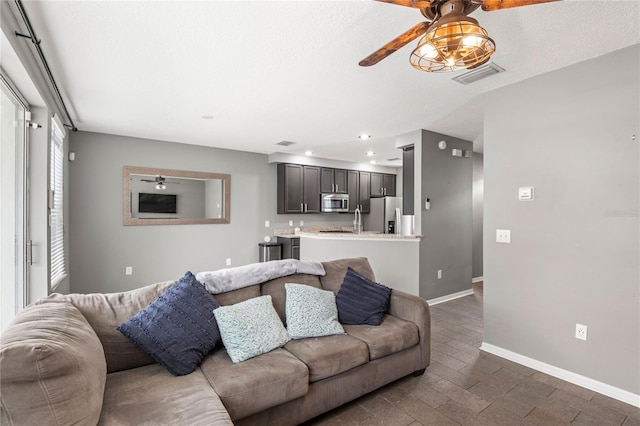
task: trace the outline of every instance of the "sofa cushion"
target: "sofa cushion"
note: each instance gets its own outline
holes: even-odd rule
[[[375,277],[372,269],[367,258],[363,257],[358,258],[350,258],[324,262],[322,264],[325,269],[326,275],[320,278],[323,289],[336,292],[340,289],[349,266],[355,271],[369,280],[374,281]]]
[[[312,275],[297,274],[289,276],[275,279],[262,284],[261,289],[261,295],[270,295],[272,298],[272,303],[283,323],[286,323],[286,311],[285,307],[286,301],[285,283],[295,283],[304,284],[316,288],[321,288],[320,277]]]
[[[9,424],[39,425],[50,424],[55,420],[55,424],[96,424],[100,416],[106,377],[106,361],[99,339],[80,311],[70,303],[50,301],[36,306],[29,307],[20,312],[3,332],[0,338],[0,363],[2,370],[0,377],[0,386],[2,398],[0,420]]]
[[[209,353],[220,341],[220,333],[212,311],[220,306],[214,297],[195,278],[191,272],[187,272],[181,279],[168,289],[147,307],[119,326],[118,330],[134,342],[172,373],[178,376],[192,373],[205,355]]]
[[[244,301],[234,305],[221,307],[213,311],[217,321],[225,348],[233,362],[240,362],[265,353],[282,346],[290,339],[271,302],[271,296],[266,295]]]
[[[369,349],[369,356],[371,360],[378,359],[416,345],[419,341],[418,327],[414,323],[397,318],[390,315],[384,315],[383,321],[379,326],[363,325],[345,325],[344,328],[348,335],[352,336],[366,343]]]
[[[284,348],[290,352],[303,362],[309,370],[309,381],[312,383],[335,375],[366,363],[369,361],[369,353],[367,345],[363,341],[347,335],[334,335],[330,336],[317,337],[290,341]]]
[[[358,324],[379,325],[382,321],[383,315],[388,309],[391,292],[390,288],[367,279],[349,267],[341,287],[337,294],[336,301],[338,309],[339,319],[342,324]]]
[[[165,368],[158,364],[154,364],[107,375],[103,406],[99,424],[108,425],[233,425],[223,404],[199,369],[191,374],[183,376],[172,376]]]
[[[221,306],[226,306],[231,305],[245,301],[252,298],[258,297],[261,295],[260,290],[260,284],[255,285],[215,295],[216,301],[217,299]]]
[[[286,295],[286,304],[287,332],[292,339],[324,336],[338,334],[344,334],[344,330],[342,326],[338,321],[338,314],[335,299],[335,294],[330,291],[314,288],[303,284],[285,283]]]
[[[102,294],[73,294],[65,295],[55,293],[37,303],[43,303],[51,300],[56,301],[65,301],[70,302],[78,308],[96,333],[102,344],[107,365],[107,372],[113,372],[155,363],[154,359],[116,329],[121,324],[132,316],[146,307],[176,281],[167,281],[125,292]]]
[[[233,363],[225,350],[218,350],[204,359],[200,367],[204,375],[221,399],[234,421],[283,403],[303,396],[307,393],[309,380],[308,369],[303,363],[290,353],[282,349],[276,349],[270,352],[240,363]]]

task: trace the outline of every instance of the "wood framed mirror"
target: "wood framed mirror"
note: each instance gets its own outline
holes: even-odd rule
[[[223,224],[230,223],[230,174],[223,174],[191,171],[125,166],[123,170],[123,225],[162,225],[185,224]]]

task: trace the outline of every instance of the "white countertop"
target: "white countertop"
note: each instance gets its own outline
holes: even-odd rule
[[[400,241],[405,242],[416,241],[420,241],[421,236],[406,236],[394,234],[386,234],[370,231],[364,231],[360,233],[336,232],[315,232],[301,231],[299,235],[301,237],[319,239],[342,240],[356,240],[379,241]]]

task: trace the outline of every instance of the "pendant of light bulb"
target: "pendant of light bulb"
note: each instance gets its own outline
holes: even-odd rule
[[[456,11],[441,18],[435,27],[422,38],[410,56],[410,62],[413,67],[428,72],[447,72],[462,69],[474,68],[487,62],[495,51],[495,43],[488,35],[487,31],[479,25],[476,20]]]

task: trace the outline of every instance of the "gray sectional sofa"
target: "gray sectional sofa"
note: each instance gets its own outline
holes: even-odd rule
[[[169,281],[126,292],[107,294],[53,294],[21,312],[2,334],[0,349],[0,423],[8,425],[31,424],[88,424],[123,425],[164,424],[205,425],[295,425],[319,415],[404,376],[422,373],[430,362],[430,317],[428,305],[424,300],[396,290],[392,290],[389,308],[380,326],[344,325],[346,334],[292,340],[283,347],[239,363],[233,363],[222,346],[205,357],[194,373],[175,377],[114,328],[144,308],[175,282]],[[297,274],[221,294],[214,295],[221,305],[231,305],[260,295],[270,295],[278,315],[285,322],[285,283],[292,282],[338,292],[348,266],[373,281],[373,271],[365,258],[324,261],[325,276]]]

